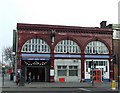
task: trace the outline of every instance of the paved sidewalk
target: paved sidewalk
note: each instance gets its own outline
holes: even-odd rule
[[[98,83],[94,83],[94,86],[91,86],[93,85],[89,82],[73,82],[65,83],[67,82],[62,83],[58,82],[51,82],[53,83],[49,82],[32,82],[31,84],[25,83],[25,86],[17,86],[15,82],[14,81],[10,81],[8,77],[5,77],[4,86],[1,87],[6,88],[18,87],[17,88],[19,87],[30,88],[93,88],[91,87],[96,88],[100,88],[98,89],[102,88],[101,89],[111,90],[111,83],[109,82]]]

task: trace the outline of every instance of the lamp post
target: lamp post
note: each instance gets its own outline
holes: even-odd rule
[[[12,58],[13,63],[12,61],[13,64],[12,65],[14,73],[13,76],[14,83],[16,80],[17,70],[16,72],[17,67],[16,64],[17,66],[15,59],[16,61],[15,57],[16,55],[14,51],[12,54],[13,57]]]
[[[2,86],[4,86],[4,77],[5,71],[5,67],[3,63],[3,56],[4,56],[2,51]]]
[[[92,86],[94,86],[94,61],[92,59],[91,63],[92,61]]]
[[[4,86],[4,78],[5,70],[5,66],[3,64],[2,69],[2,86]]]
[[[90,61],[89,66],[91,69],[91,71],[90,76],[91,74],[91,82],[93,87],[94,85],[94,65],[93,61],[94,63],[93,59],[92,61]]]
[[[2,54],[2,87],[4,85],[3,78],[3,51]]]
[[[120,90],[120,68],[119,68],[120,67],[120,63],[119,63],[120,61],[119,61],[119,56],[120,56],[119,52],[118,52],[118,67],[117,67],[118,68],[118,90]],[[119,43],[118,43],[118,48],[119,48]],[[119,42],[119,41],[118,41]]]

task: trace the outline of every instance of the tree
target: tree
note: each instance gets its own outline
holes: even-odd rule
[[[13,58],[12,51],[12,47],[8,46],[10,47],[6,47],[3,49],[4,61],[8,61],[9,62],[10,61],[11,63]]]

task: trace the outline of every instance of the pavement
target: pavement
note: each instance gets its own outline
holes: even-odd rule
[[[27,89],[27,90],[31,88],[32,89],[40,88],[38,89],[42,88],[40,89],[45,88],[95,88],[97,90],[102,90],[111,91],[112,90],[111,87],[111,82],[104,82],[98,83],[94,83],[94,86],[91,86],[93,85],[89,82],[31,82],[31,84],[25,83],[25,85],[24,86],[20,86],[16,85],[17,84],[13,81],[10,81],[9,77],[7,76],[5,76],[4,81],[4,85],[2,85],[3,90],[4,89],[11,88],[12,89],[13,88],[17,90],[18,88],[21,89],[19,88],[23,89]]]

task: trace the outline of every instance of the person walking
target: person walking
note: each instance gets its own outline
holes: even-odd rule
[[[32,83],[31,82],[31,72],[29,72],[28,77],[28,84]]]
[[[18,71],[17,75],[16,84],[19,85],[20,79],[20,73]]]

